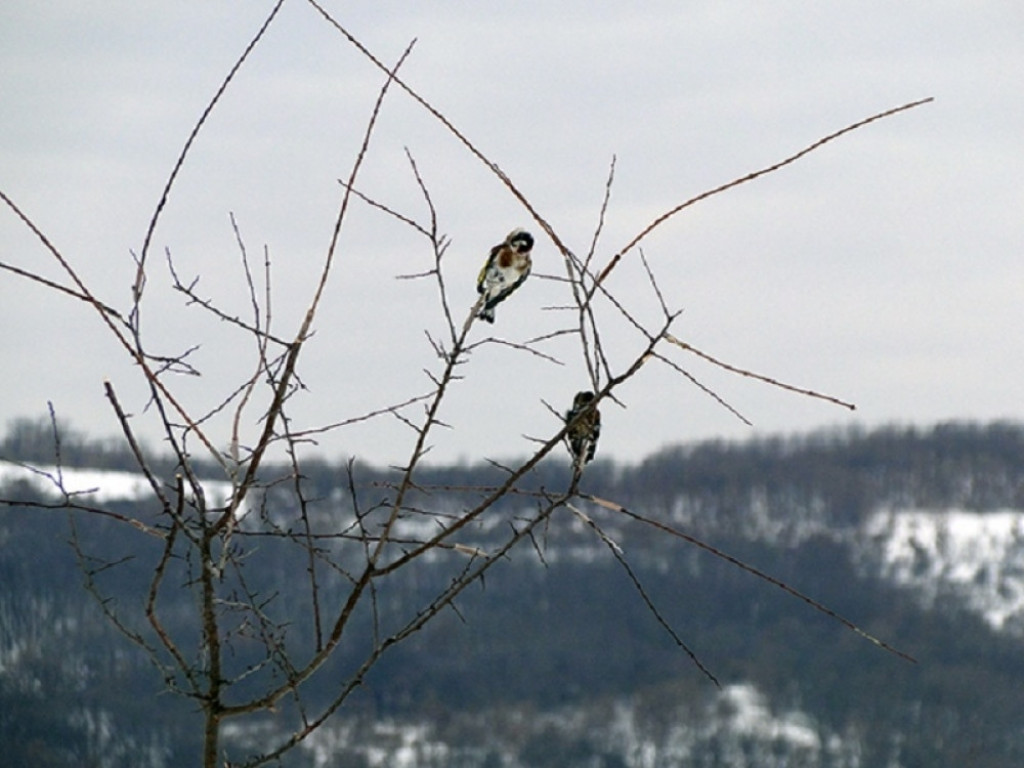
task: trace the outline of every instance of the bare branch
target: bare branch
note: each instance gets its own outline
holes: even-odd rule
[[[89,294],[72,289],[34,273],[0,261],[0,268],[59,292],[90,304],[126,325],[127,321],[117,310],[102,302]]]
[[[916,659],[904,652],[897,649],[868,633],[849,620],[780,580],[701,540],[664,523],[634,512],[616,502],[586,494],[580,494],[580,497],[668,534],[681,539],[775,586],[806,603],[818,611],[837,621],[850,630],[883,649],[910,662],[916,663]]]
[[[790,385],[775,379],[727,364],[701,351],[669,334],[666,334],[666,340],[684,350],[692,353],[725,370],[741,376],[758,380],[775,387],[810,397],[823,400],[843,407],[852,411],[857,409],[854,404],[830,395],[820,393],[816,391]]]
[[[624,554],[620,546],[615,542],[589,517],[572,504],[566,504],[567,508],[571,511],[596,533],[626,572],[636,590],[652,615],[673,640],[676,645],[684,651],[699,670],[712,682],[721,689],[721,683],[717,678],[700,660],[692,649],[680,638],[675,630],[663,616],[654,604],[636,573],[625,558]]]
[[[166,204],[172,187],[200,131],[241,67],[257,45],[282,7],[284,0],[277,1],[257,32],[233,66],[195,124],[179,156],[174,165],[152,216],[144,238],[143,247],[138,259],[137,277],[134,289],[134,299],[136,306],[140,300],[145,280],[146,260],[150,245],[157,223]]]
[[[753,422],[749,420],[741,413],[721,396],[709,387],[702,383],[694,376],[673,361],[658,353],[654,353],[653,357],[661,361],[678,372],[703,392],[708,395],[742,422],[748,426],[753,426]]]
[[[796,161],[826,144],[844,135],[874,122],[934,101],[934,97],[928,97],[880,112],[851,124],[820,139],[782,160],[706,191],[685,201],[659,216],[639,233],[616,254],[601,272],[596,283],[601,285],[623,256],[630,251],[653,230],[676,214],[697,203],[753,180],[776,171]]]

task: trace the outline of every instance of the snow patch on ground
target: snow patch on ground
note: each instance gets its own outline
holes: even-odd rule
[[[746,683],[726,685],[719,695],[718,710],[724,717],[712,720],[717,724],[724,724],[726,729],[734,734],[771,742],[780,741],[786,742],[795,747],[815,751],[821,750],[821,742],[812,720],[804,713],[797,711],[786,712],[776,715],[770,711],[766,698],[755,686]]]

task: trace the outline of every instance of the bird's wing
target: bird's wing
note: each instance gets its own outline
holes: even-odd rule
[[[502,246],[499,245],[492,248],[477,278],[477,289],[478,293],[485,293],[485,279],[487,271],[491,267],[498,252]]]

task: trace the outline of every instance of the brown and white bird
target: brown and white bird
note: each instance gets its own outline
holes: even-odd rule
[[[581,466],[594,458],[598,439],[600,435],[601,419],[599,410],[591,404],[595,398],[594,393],[589,391],[580,391],[575,395],[571,409],[565,414],[565,422],[570,426],[566,434],[575,463]]]
[[[487,260],[478,277],[477,290],[483,297],[483,305],[478,313],[477,317],[491,323],[495,320],[495,306],[512,294],[526,279],[530,272],[532,265],[530,254],[534,243],[534,238],[529,232],[517,228],[508,234],[504,242],[492,248]]]

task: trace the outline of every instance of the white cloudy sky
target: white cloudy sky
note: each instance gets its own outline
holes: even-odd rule
[[[550,2],[325,2],[328,9],[381,58],[391,62],[416,37],[403,77],[508,173],[574,252],[589,248],[611,157],[617,157],[616,177],[596,263],[602,264],[661,212],[706,189],[777,161],[831,132],[878,111],[931,95],[935,102],[853,132],[779,172],[687,210],[643,242],[668,304],[683,311],[674,334],[728,363],[854,401],[856,413],[721,372],[679,352],[669,355],[754,422],[749,428],[668,367],[651,361],[606,409],[601,453],[630,461],[670,442],[801,430],[835,424],[926,423],[949,418],[1019,418],[1024,367],[1021,260],[1024,237],[1024,6],[1014,2]],[[103,301],[127,310],[137,253],[164,184],[193,125],[273,3],[267,0],[142,3],[125,0],[7,0],[0,8],[0,188],[40,227]],[[303,0],[289,0],[199,135],[156,229],[142,326],[152,352],[172,355],[199,344],[191,360],[205,375],[173,379],[176,394],[196,415],[214,407],[254,368],[252,343],[168,290],[167,250],[181,275],[228,312],[245,314],[249,306],[229,214],[234,214],[254,264],[267,248],[272,264],[272,330],[290,337],[300,322],[329,239],[341,190],[383,77]],[[412,231],[364,205],[354,206],[342,232],[339,261],[300,369],[306,389],[292,403],[295,429],[340,421],[428,391],[425,369],[439,370],[424,331],[439,335],[444,328],[433,283],[393,278],[430,268],[430,254]],[[118,431],[101,383],[109,377],[142,431],[154,439],[140,379],[89,307],[0,271],[0,354],[4,362],[0,420],[45,414],[48,399],[63,419],[99,437]],[[359,184],[364,191],[419,221],[427,216],[403,152],[412,152],[437,206],[440,228],[453,239],[444,267],[459,322],[475,299],[474,280],[486,250],[516,224],[538,229],[508,191],[421,107],[397,90],[387,97]],[[586,380],[579,353],[565,340],[542,346],[563,365],[495,344],[477,350],[441,415],[453,427],[433,435],[433,460],[516,456],[557,427],[543,401],[563,408]],[[564,274],[552,242],[539,236],[531,282],[499,310],[494,335],[514,343],[564,327],[566,316],[544,308],[566,302],[565,287],[542,276]],[[398,420],[387,417],[321,437],[320,451],[400,464],[409,456],[410,432]],[[68,282],[49,255],[7,208],[0,209],[0,262]],[[608,286],[638,317],[655,324],[658,311],[634,252],[613,274]],[[605,342],[615,365],[627,364],[640,339],[604,308]],[[218,443],[227,442],[223,424],[215,418],[208,427]],[[474,340],[493,331],[477,324]]]

